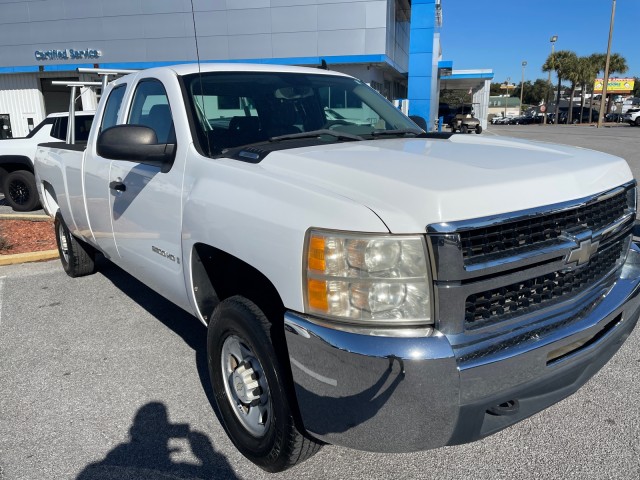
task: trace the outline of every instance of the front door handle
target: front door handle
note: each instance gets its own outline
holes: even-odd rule
[[[120,192],[122,192],[126,191],[126,186],[124,183],[117,181],[111,181],[109,185],[110,189]]]

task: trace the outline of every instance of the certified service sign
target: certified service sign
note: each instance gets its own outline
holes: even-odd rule
[[[95,49],[88,48],[83,50],[69,49],[65,49],[61,50],[55,49],[43,51],[37,50],[34,52],[36,60],[41,61],[70,60],[97,59],[102,56],[102,51]]]

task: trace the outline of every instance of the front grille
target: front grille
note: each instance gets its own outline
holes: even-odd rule
[[[577,227],[597,231],[611,224],[617,219],[623,216],[628,206],[627,194],[622,192],[607,199],[573,209],[493,226],[460,232],[462,251],[465,262],[482,256],[499,253],[504,253],[524,247],[529,247],[559,237],[563,231]]]
[[[628,237],[623,237],[591,259],[587,265],[575,270],[553,272],[502,287],[489,290],[469,296],[465,303],[465,325],[467,329],[474,329],[519,315],[523,315],[543,306],[548,306],[560,300],[565,300],[594,284],[611,271],[625,254],[628,247]]]

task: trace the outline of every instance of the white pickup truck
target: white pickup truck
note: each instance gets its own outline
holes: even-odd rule
[[[229,436],[243,454],[266,470],[280,471],[312,455],[323,442],[378,452],[406,452],[468,442],[487,436],[537,412],[575,392],[609,360],[632,331],[640,313],[640,251],[631,240],[636,211],[636,184],[624,159],[588,150],[504,138],[425,133],[367,85],[349,76],[327,70],[236,64],[166,66],[131,74],[112,82],[104,93],[86,146],[53,144],[39,146],[36,158],[37,183],[45,210],[54,217],[62,265],[71,277],[93,273],[97,251],[208,325],[208,366],[217,404]]]
[[[67,130],[69,114],[67,112],[50,114],[25,137],[0,140],[0,186],[9,205],[16,211],[31,211],[39,206],[39,199],[34,176],[34,158],[38,144],[48,142],[64,141],[67,137]],[[75,116],[75,123],[76,139],[80,142],[86,142],[95,113],[91,111],[79,111]]]

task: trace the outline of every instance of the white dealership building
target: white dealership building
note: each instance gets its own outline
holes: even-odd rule
[[[461,88],[471,88],[478,97],[473,100],[483,109],[491,75],[484,73],[457,75],[450,62],[442,62],[440,35],[442,20],[441,0],[111,0],[0,0],[0,112],[0,131],[15,136],[24,136],[48,114],[68,109],[68,89],[51,83],[55,80],[97,81],[95,76],[77,73],[77,67],[96,67],[108,69],[138,69],[185,62],[248,62],[316,66],[326,61],[328,67],[358,77],[390,99],[408,99],[408,113],[424,117],[432,128],[438,109],[438,87],[441,79],[461,83]],[[84,90],[77,107],[87,110],[95,109],[100,93]]]

